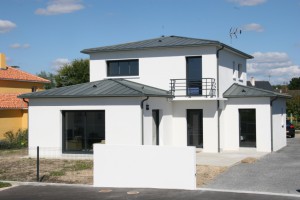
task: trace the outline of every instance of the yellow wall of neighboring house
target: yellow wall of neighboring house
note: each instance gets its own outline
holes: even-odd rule
[[[24,130],[28,128],[28,122],[27,124],[28,118],[28,111],[26,110],[17,109],[15,110],[0,110],[0,140],[3,139],[4,139],[4,133],[8,131],[12,131],[15,132],[19,129],[20,129]]]
[[[32,87],[36,87],[38,92],[44,90],[44,84],[42,83],[30,82],[16,81],[4,80],[0,80],[0,94],[7,93],[27,93],[32,92]]]
[[[5,138],[4,137],[4,133],[8,131],[12,131],[15,132],[19,129],[28,129],[28,110],[26,109],[5,109],[1,110],[0,108],[0,140]],[[28,82],[22,81],[4,80],[0,80],[0,96],[1,94],[10,93],[28,93],[32,92],[32,87],[36,87],[36,91],[40,91],[44,90],[44,83]]]

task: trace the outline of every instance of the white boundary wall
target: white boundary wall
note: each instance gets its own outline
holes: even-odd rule
[[[137,188],[156,188],[179,189],[196,189],[196,152],[195,147],[185,147],[134,145],[114,145],[94,144],[94,186],[99,187],[114,187]]]

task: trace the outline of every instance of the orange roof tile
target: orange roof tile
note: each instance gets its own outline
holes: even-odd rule
[[[0,80],[10,80],[23,81],[34,82],[45,83],[49,83],[50,81],[32,74],[26,72],[12,67],[9,67],[8,65],[7,69],[0,69]]]
[[[24,102],[23,99],[17,98],[18,95],[20,95],[20,93],[11,93],[7,94],[0,94],[0,109],[27,109],[28,107],[27,103]]]

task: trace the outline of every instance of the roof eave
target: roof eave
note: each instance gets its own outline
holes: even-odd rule
[[[108,97],[160,97],[171,98],[174,96],[170,95],[164,95],[146,94],[140,94],[136,95],[93,95],[89,96],[87,95],[83,96],[79,95],[72,95],[68,96],[64,95],[43,96],[39,96],[23,95],[18,96],[18,98],[36,99],[56,98],[91,98]]]

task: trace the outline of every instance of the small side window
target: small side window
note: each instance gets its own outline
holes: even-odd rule
[[[242,64],[238,64],[238,78],[241,79],[242,79],[243,69],[243,68]]]
[[[32,92],[36,92],[37,91],[37,87],[35,86],[34,86],[30,89],[32,89]]]

